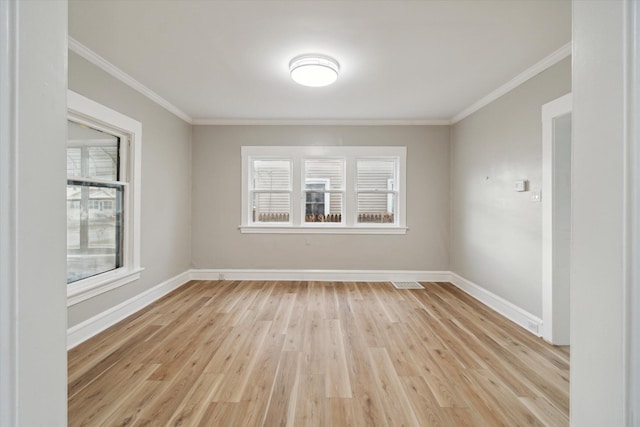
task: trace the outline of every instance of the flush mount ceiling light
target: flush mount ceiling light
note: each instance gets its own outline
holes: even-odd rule
[[[302,85],[312,87],[320,87],[329,85],[333,83],[337,80],[339,72],[339,65],[337,61],[330,57],[322,55],[313,55],[309,54],[293,58],[289,64],[290,74],[294,81]]]

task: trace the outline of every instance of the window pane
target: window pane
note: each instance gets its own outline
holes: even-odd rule
[[[289,190],[291,187],[291,164],[289,160],[255,160],[253,163],[253,189],[260,190]]]
[[[395,193],[361,193],[357,195],[357,204],[358,208],[357,223],[394,223],[395,197]]]
[[[305,167],[305,183],[306,189],[310,189],[309,185],[316,185],[313,189],[317,188],[317,184],[323,184],[323,188],[329,190],[339,190],[343,189],[344,161],[341,159],[309,159],[304,161]]]
[[[342,223],[343,193],[331,193],[316,191],[307,191],[305,194],[305,217],[304,219],[306,223],[328,222],[335,223]]]
[[[67,185],[67,284],[72,282],[121,267],[122,241],[121,237],[123,220],[122,207],[123,187],[114,188],[95,185],[79,185],[76,183]]]
[[[254,193],[253,198],[253,211],[252,209],[253,222],[263,223],[266,222],[289,222],[291,202],[290,193]]]
[[[116,181],[118,180],[119,160],[118,152],[120,139],[115,136],[74,122],[68,121],[67,166],[67,175],[88,178]]]
[[[357,160],[357,188],[359,191],[368,190],[395,190],[395,177],[396,163],[394,159],[382,160]]]

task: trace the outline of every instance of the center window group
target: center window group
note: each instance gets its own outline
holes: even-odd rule
[[[400,205],[400,178],[404,165],[404,147],[311,147],[307,150],[303,147],[243,147],[243,159],[247,175],[246,202],[243,207],[247,209],[245,226],[334,227],[400,227],[398,212],[403,209]],[[321,151],[326,155],[317,155]],[[289,155],[280,154],[288,151]]]

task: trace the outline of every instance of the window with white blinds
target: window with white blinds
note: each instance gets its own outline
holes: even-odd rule
[[[397,159],[392,158],[388,159],[357,159],[356,164],[357,223],[384,223],[391,224],[395,223],[395,204],[397,197],[397,192],[395,184],[397,177]]]
[[[405,210],[406,202],[406,147],[318,147],[244,146],[242,150],[242,177],[243,183],[241,231],[251,233],[329,233],[402,234],[406,232]]]
[[[292,163],[290,159],[257,159],[252,161],[251,193],[252,213],[252,222],[257,223],[288,223],[291,216]]]

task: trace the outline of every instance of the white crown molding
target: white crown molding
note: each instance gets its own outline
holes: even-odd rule
[[[572,43],[570,42],[560,48],[498,88],[488,94],[479,100],[463,110],[450,119],[450,124],[454,124],[484,107],[522,84],[533,77],[549,68],[572,54]]]
[[[447,119],[418,119],[414,120],[392,119],[288,119],[211,119],[201,118],[192,120],[193,125],[227,125],[232,126],[236,125],[255,126],[359,126],[426,126],[449,125],[452,123]]]
[[[81,43],[69,36],[68,41],[69,49],[142,94],[185,121],[193,125],[263,126],[445,126],[454,124],[477,111],[563,59],[571,55],[572,43],[568,43],[545,58],[449,119],[233,119],[193,118],[183,111]]]
[[[531,314],[525,310],[519,307],[499,296],[494,294],[477,284],[468,280],[453,272],[450,272],[449,280],[452,284],[506,318],[512,321],[538,337],[541,337],[543,322],[540,318]]]
[[[193,120],[189,115],[162,97],[104,58],[70,36],[68,38],[68,48],[77,54],[119,80],[147,97],[154,102],[188,123],[193,124]]]

